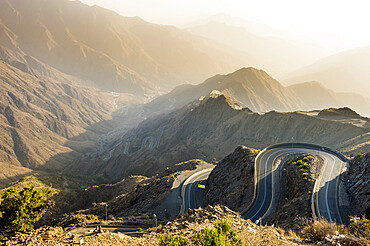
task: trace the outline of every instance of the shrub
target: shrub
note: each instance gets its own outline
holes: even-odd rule
[[[357,217],[350,217],[350,223],[348,226],[348,233],[352,234],[357,237],[362,237],[368,239],[366,240],[370,240],[370,220],[364,217],[361,218],[361,219]]]
[[[19,192],[13,188],[6,190],[2,195],[0,206],[1,219],[0,222],[0,230],[7,230],[13,233],[18,231],[21,232],[28,232],[33,230],[33,223],[39,220],[42,216],[46,209],[50,208],[56,204],[53,200],[48,200],[52,193],[52,189],[46,189],[44,193],[38,191],[33,187],[25,187]]]
[[[160,237],[160,246],[184,246],[188,245],[189,242],[187,238],[185,238],[181,235],[176,237],[176,236],[169,235],[165,235],[165,236]]]
[[[242,245],[241,239],[239,237],[236,233],[235,229],[232,229],[231,223],[230,222],[226,220],[222,220],[222,221],[215,224],[215,228],[211,229],[210,228],[206,228],[199,232],[194,235],[193,238],[196,245],[203,246],[229,246],[233,245],[238,246]]]
[[[311,241],[323,241],[328,234],[330,236],[335,235],[339,228],[338,227],[335,223],[329,223],[328,221],[321,219],[323,220],[317,220],[313,223],[304,227],[301,232],[301,234],[302,238],[307,239]]]
[[[92,214],[88,214],[87,216],[86,214],[86,219],[90,221],[92,221],[96,219],[97,217],[97,216]]]
[[[143,232],[143,229],[139,227],[139,229],[138,227],[136,231],[139,232]]]
[[[108,220],[114,221],[117,219],[112,215],[108,215]]]
[[[302,160],[298,160],[297,163],[297,165],[301,166],[299,167],[303,167],[306,165],[304,164],[309,165],[307,164],[306,163]]]
[[[304,165],[303,163],[303,167],[308,169],[310,167],[309,164],[305,163]]]

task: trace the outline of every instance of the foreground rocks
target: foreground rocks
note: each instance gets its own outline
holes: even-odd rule
[[[176,219],[158,227],[148,229],[142,237],[132,237],[119,233],[110,233],[100,229],[95,231],[77,235],[66,232],[60,227],[43,227],[29,234],[18,234],[4,242],[4,245],[43,245],[50,246],[58,245],[62,246],[67,245],[131,245],[135,246],[148,245],[159,245],[159,238],[164,235],[182,235],[189,239],[197,232],[205,228],[210,228],[214,227],[214,223],[221,220],[229,220],[242,240],[247,245],[301,245],[298,238],[293,234],[287,235],[283,229],[267,226],[258,226],[250,221],[240,218],[239,214],[223,206],[209,206],[205,209],[199,209],[189,210],[188,213]],[[190,245],[192,244],[190,239]]]
[[[8,240],[9,241],[4,242],[4,245],[40,245],[51,246],[60,245],[60,246],[69,245],[137,245],[155,245],[158,239],[153,235],[147,235],[146,237],[138,238],[127,236],[121,233],[97,232],[86,234],[76,235],[78,234],[65,233],[61,227],[42,227],[34,232],[27,234],[18,234]]]

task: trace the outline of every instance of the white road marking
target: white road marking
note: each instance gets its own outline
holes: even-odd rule
[[[331,171],[328,179],[326,183],[327,183],[326,192],[326,200],[325,198],[326,202],[327,211],[329,218],[329,222],[333,222],[332,221],[329,205],[328,202],[328,198],[329,182],[330,184],[332,174],[334,169],[335,159],[331,156],[329,156],[333,159],[333,163]]]

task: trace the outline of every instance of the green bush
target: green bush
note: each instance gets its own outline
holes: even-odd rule
[[[230,222],[226,220],[222,220],[222,221],[215,224],[215,228],[212,229],[206,228],[199,232],[194,235],[193,238],[196,245],[203,246],[230,246],[232,245],[239,246],[243,245],[239,237],[236,232],[232,227]]]
[[[46,189],[43,193],[38,191],[34,188],[25,187],[19,192],[13,188],[8,189],[2,194],[0,206],[0,212],[1,216],[0,223],[0,230],[7,231],[12,233],[17,232],[28,232],[33,230],[33,223],[39,220],[42,216],[46,209],[50,208],[55,205],[55,201],[47,199],[52,195],[52,189]]]
[[[188,245],[189,242],[188,239],[183,237],[182,235],[180,236],[165,235],[165,236],[160,237],[160,246],[184,246]]]
[[[307,169],[310,167],[309,164],[305,163],[304,165],[303,163],[303,167]]]
[[[136,231],[139,232],[143,232],[143,229],[139,227],[139,229],[138,227]]]
[[[301,166],[299,167],[305,167],[303,166],[307,163],[303,162],[305,161],[299,160],[297,161],[297,165]]]
[[[92,214],[88,214],[87,216],[86,214],[86,219],[90,221],[92,221],[96,219],[98,217],[96,215]]]

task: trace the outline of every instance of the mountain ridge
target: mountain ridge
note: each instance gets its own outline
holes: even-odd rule
[[[163,92],[183,83],[193,83],[206,78],[216,73],[228,71],[249,63],[252,58],[244,53],[214,41],[191,34],[175,27],[153,24],[136,17],[127,17],[121,16],[114,12],[97,6],[91,7],[78,2],[73,2],[65,0],[46,1],[36,0],[13,0],[9,1],[1,0],[0,21],[0,38],[2,45],[17,52],[22,52],[66,74],[71,75],[83,81],[88,85],[108,90],[133,93],[141,96],[148,95],[156,95],[158,91]]]
[[[206,80],[202,83],[197,85],[189,85],[185,84],[177,87],[169,93],[155,99],[141,108],[152,116],[154,111],[158,114],[180,108],[193,101],[201,98],[216,90],[229,96],[241,105],[249,108],[255,112],[267,112],[273,110],[285,112],[303,110],[324,109],[330,107],[340,107],[347,106],[352,108],[366,116],[370,114],[370,101],[353,93],[344,94],[340,94],[333,92],[317,83],[311,89],[309,84],[299,84],[288,87],[284,87],[280,82],[274,79],[263,70],[250,67],[244,67],[234,72],[222,75],[221,74],[215,75]],[[315,100],[312,100],[318,95],[324,95]]]
[[[89,158],[82,159],[72,165],[66,171],[71,173],[78,172],[88,175],[96,175],[100,173],[104,173],[114,180],[131,175],[152,175],[154,170],[160,170],[175,163],[191,158],[201,158],[207,162],[220,158],[240,145],[254,146],[254,148],[263,148],[269,145],[284,142],[308,142],[322,145],[350,153],[356,153],[367,148],[370,142],[369,128],[365,128],[345,123],[323,119],[298,113],[281,113],[274,111],[263,114],[254,113],[247,109],[234,108],[230,102],[231,98],[222,94],[216,94],[205,98],[201,101],[197,100],[178,110],[151,118],[140,123],[138,127],[127,132],[118,140],[102,155],[93,155]]]
[[[27,173],[31,173],[36,170],[57,172],[84,152],[97,149],[96,143],[101,135],[111,128],[116,127],[110,115],[115,108],[110,101],[115,100],[122,105],[130,105],[139,100],[126,95],[121,99],[114,97],[109,93],[100,91],[96,89],[76,86],[58,82],[47,78],[26,73],[0,60],[0,127],[1,131],[0,140],[0,184],[7,183]]]

